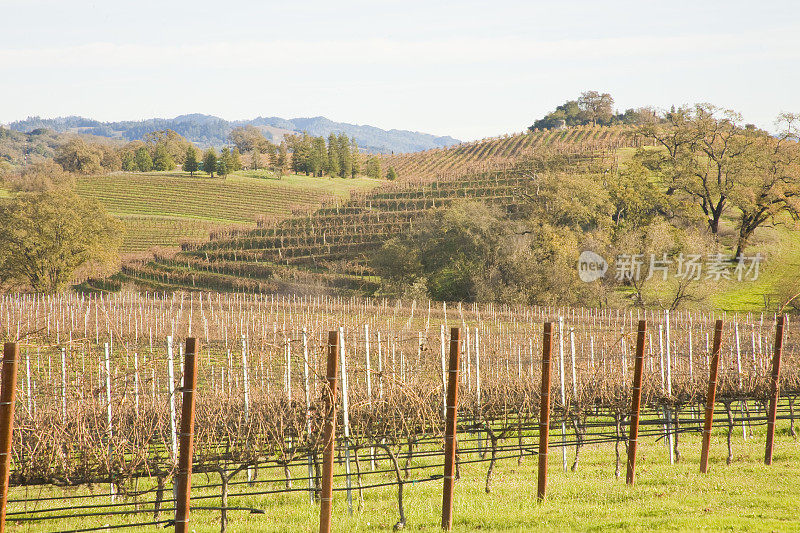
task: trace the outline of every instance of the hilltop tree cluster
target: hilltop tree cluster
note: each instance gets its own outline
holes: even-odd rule
[[[529,127],[530,131],[592,124],[608,126],[618,124],[626,124],[635,125],[653,121],[656,114],[651,108],[628,109],[621,113],[614,111],[614,98],[608,93],[601,93],[597,91],[584,91],[577,100],[569,100],[562,104]]]

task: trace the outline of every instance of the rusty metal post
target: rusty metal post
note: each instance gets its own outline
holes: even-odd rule
[[[722,320],[717,320],[715,324],[715,329],[710,366],[708,389],[706,400],[705,417],[702,439],[702,445],[700,465],[700,473],[707,473],[708,469],[708,464],[711,432],[713,425],[714,407],[715,401],[719,362],[721,350],[721,343],[723,324]]]
[[[324,390],[324,409],[325,421],[323,441],[323,470],[320,503],[320,522],[319,529],[320,533],[331,533],[333,468],[335,444],[337,383],[338,377],[339,336],[337,331],[330,331],[328,336],[327,385]]]
[[[544,499],[546,494],[547,480],[547,466],[549,439],[550,409],[550,392],[551,370],[552,340],[552,322],[544,323],[541,390],[540,411],[539,436],[538,476],[537,493],[537,497],[540,501]]]
[[[776,332],[773,356],[770,386],[770,401],[767,424],[767,433],[765,455],[765,465],[772,465],[776,414],[779,395],[779,385],[781,357],[783,341],[785,316],[781,315],[777,320]]]
[[[5,532],[5,523],[10,470],[11,452],[12,443],[16,385],[17,377],[18,345],[14,343],[4,343],[4,355],[2,363],[2,387],[0,391],[0,482],[2,486],[0,490],[0,533]]]
[[[460,361],[460,328],[454,326],[451,330],[446,409],[444,482],[441,526],[443,530],[451,531],[455,473],[455,460],[457,444],[456,434],[457,424],[458,389]]]
[[[197,381],[196,370],[196,355],[199,351],[197,339],[187,337],[184,358],[184,378],[182,392],[182,404],[179,457],[177,473],[177,495],[175,519],[175,533],[188,533],[189,529],[188,525],[190,510],[191,484],[194,432],[195,410],[195,393]]]
[[[636,458],[641,404],[641,395],[645,341],[647,326],[646,320],[640,320],[638,325],[636,351],[635,355],[634,378],[632,393],[631,422],[630,428],[628,452],[626,478],[626,483],[633,486],[635,479]]]

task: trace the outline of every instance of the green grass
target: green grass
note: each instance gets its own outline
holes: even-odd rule
[[[552,449],[547,500],[536,503],[536,457],[526,457],[520,466],[515,458],[498,462],[491,495],[484,491],[486,464],[464,465],[455,492],[454,531],[589,531],[612,530],[635,531],[784,531],[800,529],[800,517],[796,511],[800,502],[800,445],[784,431],[777,439],[773,466],[763,465],[764,432],[760,432],[744,441],[740,432],[734,435],[734,462],[725,465],[724,431],[718,429],[713,436],[710,471],[706,476],[699,473],[699,436],[681,436],[682,461],[669,466],[665,447],[649,438],[641,441],[635,487],[627,487],[624,482],[624,458],[622,479],[615,479],[613,444],[585,447],[577,472],[562,472],[559,449]],[[308,503],[305,491],[285,494],[231,498],[228,504],[262,509],[266,514],[251,514],[246,511],[230,511],[229,532],[266,531],[310,532],[317,529],[319,508]],[[333,531],[363,532],[390,531],[398,518],[395,487],[366,490],[362,506],[358,506],[351,518],[347,514],[344,492],[334,492]],[[404,500],[409,530],[439,532],[442,480],[406,485]],[[11,521],[9,531],[41,531],[149,520],[152,514],[72,520],[15,526]],[[194,511],[191,528],[199,533],[219,532],[219,511]],[[105,487],[96,486],[94,499],[80,500],[85,503],[107,501]],[[281,484],[276,483],[252,488],[240,484],[235,490],[277,490]],[[218,482],[218,476],[195,475],[195,485]],[[199,500],[197,505],[219,506],[218,498]],[[63,494],[62,489],[46,488],[40,494]],[[25,489],[12,488],[10,498],[18,497]],[[151,526],[141,531],[161,531],[158,527]],[[19,504],[11,504],[9,511],[19,510]],[[343,473],[343,466],[337,465],[334,473]],[[341,478],[336,486],[344,486]]]
[[[97,199],[113,215],[123,219],[127,229],[123,247],[124,252],[140,251],[155,246],[176,246],[182,239],[204,237],[212,227],[252,225],[261,217],[286,217],[296,208],[314,210],[327,200],[348,197],[351,190],[366,190],[381,184],[380,180],[365,178],[350,179],[288,175],[279,179],[268,175],[265,171],[250,171],[233,174],[224,179],[208,177],[199,172],[194,178],[183,172],[116,173],[111,175],[80,177],[77,181],[77,190],[82,196]]]
[[[795,277],[800,265],[800,226],[786,218],[785,224],[772,228],[760,228],[756,233],[750,245],[745,251],[745,255],[751,256],[759,252],[765,257],[758,279],[754,281],[729,282],[712,296],[712,303],[715,308],[738,312],[761,311],[765,309],[765,295],[773,310],[777,303],[775,295],[780,293],[787,277]]]

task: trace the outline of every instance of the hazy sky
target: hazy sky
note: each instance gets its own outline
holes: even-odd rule
[[[466,140],[519,131],[560,103],[589,88],[612,93],[620,110],[645,105],[662,107],[707,101],[742,112],[745,120],[769,129],[778,112],[800,112],[800,3],[796,0],[659,2],[606,0],[501,2],[367,1],[150,1],[0,0],[0,124],[31,116],[81,115],[102,120],[142,119],[198,112],[234,119],[267,116],[291,117],[325,115],[333,120],[450,135]]]

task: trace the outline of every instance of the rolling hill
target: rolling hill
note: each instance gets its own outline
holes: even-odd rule
[[[368,260],[372,250],[379,248],[387,239],[404,231],[431,208],[445,206],[458,199],[471,199],[496,205],[512,214],[517,211],[531,180],[513,168],[519,158],[540,147],[558,147],[593,157],[613,155],[616,146],[629,146],[636,142],[623,128],[582,128],[507,136],[431,152],[385,156],[385,164],[397,163],[402,170],[400,180],[352,192],[348,199],[329,200],[321,207],[281,219],[275,218],[254,228],[242,228],[216,236],[205,243],[185,243],[180,252],[165,252],[126,264],[118,279],[160,289],[193,289],[302,292],[306,290],[368,293],[377,288]]]
[[[177,172],[127,173],[122,172],[109,175],[78,177],[77,190],[81,196],[96,199],[113,215],[122,221],[126,230],[122,250],[123,254],[142,252],[155,247],[175,248],[184,240],[206,241],[212,231],[222,231],[234,228],[254,228],[259,221],[289,217],[294,210],[311,211],[326,203],[349,197],[351,190],[363,190],[378,186],[382,181],[366,178],[350,179],[297,176],[285,176],[281,179],[263,177],[254,172],[234,174],[225,179],[211,178],[201,176],[191,177],[187,173]]]

